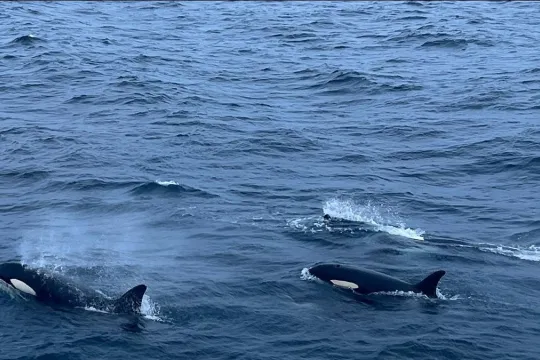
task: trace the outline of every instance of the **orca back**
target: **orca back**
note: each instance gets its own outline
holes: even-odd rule
[[[434,272],[429,275],[423,280],[414,286],[417,290],[429,297],[436,298],[437,296],[436,292],[439,281],[444,276],[446,272],[443,270],[439,270]]]

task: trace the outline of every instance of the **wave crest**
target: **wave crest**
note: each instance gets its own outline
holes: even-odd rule
[[[131,193],[137,195],[156,194],[179,195],[192,195],[209,198],[218,196],[200,189],[180,184],[174,181],[163,181],[157,180],[153,182],[148,182],[137,186],[131,189]]]
[[[26,35],[22,36],[16,38],[11,41],[12,44],[30,45],[35,43],[44,41],[44,40],[31,34]]]

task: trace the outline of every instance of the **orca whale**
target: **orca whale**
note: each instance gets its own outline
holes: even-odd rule
[[[144,284],[137,285],[116,299],[108,299],[97,291],[83,287],[55,274],[49,273],[40,269],[35,269],[19,263],[14,262],[0,264],[0,282],[26,296],[32,297],[41,302],[52,305],[74,307],[92,307],[95,309],[112,313],[122,314],[140,313],[140,309],[143,296],[147,288]]]
[[[371,293],[400,291],[409,292],[420,293],[432,298],[437,298],[436,290],[439,282],[446,272],[442,270],[435,271],[416,284],[412,284],[396,278],[376,271],[348,266],[340,264],[318,264],[308,269],[310,274],[325,282],[329,283],[341,288],[350,289],[357,294],[366,295]]]

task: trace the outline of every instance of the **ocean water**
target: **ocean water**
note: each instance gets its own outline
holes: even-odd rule
[[[61,310],[0,292],[0,359],[15,359],[533,359],[540,359],[540,215],[538,210],[540,183],[540,4],[532,2],[2,2],[0,10],[0,261],[18,261],[62,274],[114,297],[140,282],[148,285],[141,316],[122,316],[86,309]],[[437,269],[446,270],[436,299],[401,293],[372,295],[377,301],[370,305],[312,278],[305,270],[314,263],[329,261],[370,268],[416,283]],[[340,220],[326,224],[321,217],[326,213]]]

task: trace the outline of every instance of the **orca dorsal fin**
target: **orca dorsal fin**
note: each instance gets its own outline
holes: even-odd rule
[[[129,290],[118,299],[114,303],[114,308],[115,312],[128,313],[139,313],[142,302],[142,299],[147,288],[147,285],[141,284],[136,286]]]
[[[422,281],[415,285],[415,288],[427,296],[432,298],[437,297],[436,292],[437,287],[440,280],[446,273],[444,270],[439,270],[434,272],[429,275]]]

